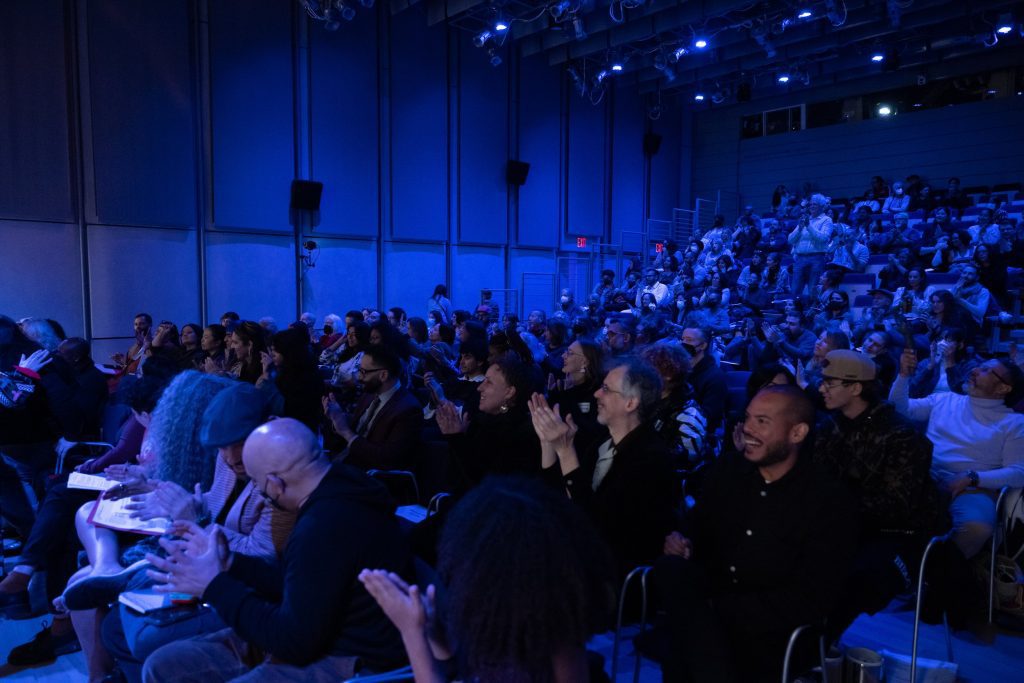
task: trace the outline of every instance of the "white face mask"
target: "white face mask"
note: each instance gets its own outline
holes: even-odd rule
[[[567,296],[563,296],[560,300],[562,304],[565,304],[569,302],[569,298]]]
[[[896,194],[900,195],[904,192],[903,188],[898,188],[895,190]]]
[[[656,304],[654,303],[649,303],[648,306],[649,309],[653,311],[654,310],[656,309]]]

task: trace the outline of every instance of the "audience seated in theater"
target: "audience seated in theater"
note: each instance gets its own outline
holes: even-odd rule
[[[661,395],[661,381],[654,369],[634,357],[614,362],[597,394],[598,421],[609,429],[610,439],[584,452],[577,452],[573,438],[577,429],[570,414],[564,419],[552,409],[542,395],[536,393],[529,403],[533,426],[540,441],[544,474],[554,490],[565,491],[571,499],[585,510],[611,549],[620,580],[635,566],[652,563],[660,550],[661,540],[671,527],[675,499],[670,452],[665,442],[652,428],[649,422]]]
[[[527,405],[530,395],[538,388],[527,365],[514,354],[507,354],[489,365],[483,381],[479,383],[479,412],[471,417],[448,400],[443,402],[436,409],[436,421],[449,446],[456,478],[452,483],[455,493],[463,492],[476,485],[490,474],[539,475],[541,468],[540,445],[530,423]]]
[[[709,329],[713,334],[726,334],[730,328],[729,312],[723,301],[723,294],[711,284],[700,298],[699,305],[688,314],[684,322],[684,326]]]
[[[860,530],[859,548],[836,610],[830,615],[829,630],[836,639],[862,611],[872,614],[886,607],[893,598],[911,588],[924,547],[933,535],[945,532],[948,524],[940,510],[937,490],[930,476],[932,444],[885,399],[884,387],[877,379],[877,367],[869,356],[854,350],[831,350],[822,362],[820,391],[827,412],[817,427],[813,457],[846,485],[857,501]]]
[[[855,228],[844,224],[837,224],[833,232],[833,237],[827,248],[828,256],[827,268],[839,267],[848,272],[864,272],[870,256],[870,251],[866,243],[866,235]]]
[[[998,246],[1001,236],[998,224],[994,220],[994,211],[989,208],[981,208],[978,214],[976,223],[968,227],[967,231],[971,239],[971,244],[976,247],[985,245],[991,248]]]
[[[893,329],[896,323],[893,306],[894,298],[893,292],[882,289],[872,289],[868,291],[872,298],[872,304],[864,310],[860,318],[856,320],[851,338],[857,344],[863,343],[867,335],[873,331],[884,331]]]
[[[604,343],[610,356],[615,357],[631,353],[636,342],[636,334],[637,322],[635,316],[629,313],[625,313],[608,317],[605,322],[604,329]]]
[[[989,290],[982,285],[979,280],[979,268],[972,262],[961,268],[959,281],[954,285],[950,291],[956,304],[979,326],[983,325],[985,316],[989,314],[991,308],[996,305]]]
[[[931,394],[951,391],[960,394],[965,393],[965,383],[970,373],[981,362],[978,358],[969,354],[967,348],[968,339],[964,330],[950,327],[940,330],[936,338],[931,343],[929,356],[917,364],[917,369],[910,382],[909,398],[925,398]]]
[[[670,451],[673,467],[691,469],[702,463],[707,454],[707,428],[706,419],[693,396],[693,391],[686,379],[689,373],[690,356],[677,345],[659,343],[648,346],[641,351],[640,358],[657,372],[661,380],[661,391],[659,399],[646,420],[656,433],[664,439]]]
[[[336,433],[344,443],[334,448],[331,440],[327,441],[346,463],[364,469],[408,469],[412,466],[417,447],[420,441],[422,415],[420,404],[401,380],[401,362],[397,355],[382,346],[370,345],[360,358],[357,374],[364,392],[351,413],[346,413],[331,394],[323,400],[323,409]]]
[[[563,354],[563,364],[564,379],[555,381],[548,386],[548,399],[550,404],[559,406],[561,414],[567,416],[571,415],[578,429],[576,440],[577,446],[597,440],[602,441],[607,438],[607,429],[597,421],[597,406],[595,394],[602,384],[604,377],[605,353],[603,348],[594,341],[584,338],[576,338]]]
[[[884,290],[893,292],[907,284],[907,277],[909,269],[914,266],[914,258],[910,249],[904,248],[893,254],[888,255],[887,262],[876,275],[878,288]]]
[[[708,434],[712,435],[722,424],[725,412],[728,396],[724,372],[719,368],[715,358],[711,353],[712,331],[706,328],[688,327],[682,331],[681,339],[683,347],[691,357],[689,381],[694,390],[694,397],[701,408],[707,421]]]
[[[894,297],[894,306],[901,314],[915,317],[926,316],[930,308],[930,297],[936,289],[928,284],[927,270],[918,266],[914,266],[907,269],[906,274],[906,284],[897,288]]]
[[[230,368],[228,375],[251,384],[256,384],[263,372],[263,366],[261,360],[261,354],[267,351],[265,330],[260,324],[252,321],[242,321],[234,330],[231,342],[231,348],[235,362],[234,366]]]
[[[822,311],[814,316],[811,331],[819,333],[824,330],[836,331],[841,330],[849,334],[851,330],[854,319],[850,306],[849,295],[845,290],[835,290],[830,293]]]
[[[1001,308],[1012,306],[1011,296],[1008,290],[1008,275],[1007,266],[996,247],[992,247],[983,244],[976,247],[973,259],[974,264],[977,269],[979,281],[982,287],[988,291]]]
[[[754,396],[738,431],[740,455],[726,455],[709,469],[700,495],[682,533],[673,532],[664,539],[664,555],[654,566],[654,580],[667,616],[666,642],[661,667],[665,681],[715,682],[778,680],[787,639],[796,626],[823,623],[843,591],[843,582],[856,550],[855,505],[843,487],[805,451],[814,421],[814,409],[802,392],[790,386],[769,386]]]
[[[203,360],[200,369],[209,374],[225,374],[228,368],[227,347],[226,339],[227,335],[227,329],[222,325],[215,323],[204,328],[200,344],[203,354]]]
[[[144,514],[172,518],[181,537],[187,537],[215,523],[225,537],[229,551],[274,562],[283,550],[294,523],[294,513],[277,509],[261,496],[244,469],[242,454],[245,439],[266,417],[265,401],[260,393],[245,383],[236,383],[215,397],[203,415],[200,440],[204,447],[219,449],[213,480],[210,490],[193,494],[170,482],[162,482],[153,493],[146,496]],[[103,644],[129,683],[141,682],[141,667],[148,655],[161,646],[185,638],[221,630],[225,627],[223,620],[210,607],[196,606],[190,612],[182,611],[179,620],[166,624],[121,605],[109,612],[102,625]],[[142,570],[132,573],[126,572],[115,581],[85,579],[79,585],[92,580],[96,593],[106,592],[111,602],[121,590],[133,591],[151,589],[155,581]]]
[[[783,362],[790,365],[794,362],[805,363],[813,356],[816,338],[814,333],[803,326],[801,315],[794,313],[785,315],[783,328],[764,323],[763,329],[766,343],[763,351],[760,355],[760,362]]]
[[[359,577],[400,632],[417,683],[441,683],[453,676],[466,681],[543,681],[553,683],[575,683],[606,680],[598,658],[588,658],[584,645],[591,635],[606,628],[613,608],[614,591],[608,552],[585,516],[561,495],[529,480],[493,478],[465,497],[453,510],[440,544],[437,582],[424,586],[410,585],[391,570],[365,569]]]
[[[930,185],[926,183],[920,183],[916,192],[912,194],[912,199],[909,208],[910,211],[924,211],[926,215],[930,214],[936,207],[936,199],[934,194]]]
[[[321,396],[323,392],[323,383],[312,355],[308,335],[304,330],[286,329],[273,335],[270,350],[261,353],[262,374],[255,384],[263,393],[273,415],[296,418],[314,431],[318,431],[322,413]]]
[[[970,244],[970,239],[966,230],[955,230],[946,236],[939,237],[935,247],[935,252],[930,265],[938,272],[959,272],[965,264],[970,263],[974,252],[974,246]]]
[[[20,666],[50,662],[59,654],[77,649],[77,639],[67,611],[52,602],[62,594],[70,577],[78,568],[77,557],[80,546],[74,524],[76,513],[81,506],[95,499],[95,492],[68,488],[65,475],[52,483],[39,507],[36,520],[24,541],[19,563],[0,583],[0,603],[4,606],[21,604],[27,611],[29,606],[28,583],[35,571],[45,570],[47,604],[53,618],[31,641],[13,648],[7,660],[10,664]],[[141,449],[146,423],[165,387],[179,370],[177,364],[166,358],[148,358],[140,365],[144,377],[120,384],[119,393],[134,413],[123,427],[120,438],[114,448],[102,456],[87,461],[76,469],[84,473],[105,473],[114,479],[127,470],[127,464],[134,462]]]
[[[947,189],[940,200],[941,204],[959,217],[967,207],[972,206],[972,199],[961,190],[961,183],[959,178],[954,177],[949,179],[947,185]]]
[[[145,352],[152,340],[152,316],[147,313],[138,313],[133,320],[133,329],[135,341],[125,354],[116,353],[112,355],[111,359],[123,374],[131,374],[135,372]]]
[[[252,678],[334,680],[351,677],[360,664],[379,670],[395,666],[404,660],[400,637],[357,578],[364,564],[409,577],[412,560],[393,513],[394,508],[383,486],[352,467],[339,463],[331,464],[321,452],[315,435],[297,420],[281,419],[260,426],[245,442],[242,462],[257,491],[275,507],[295,513],[297,519],[280,562],[272,563],[228,550],[222,530],[191,528],[181,541],[161,540],[166,558],[150,554],[147,559],[156,567],[148,572],[162,590],[194,594],[214,608],[227,627],[204,637],[174,642],[157,649],[144,663],[143,681],[182,680],[181,662],[190,662],[193,680],[227,680],[248,674]],[[257,658],[245,656],[254,650],[266,654]]]
[[[892,192],[884,201],[881,209],[882,213],[895,214],[899,212],[904,212],[909,210],[911,198],[904,190],[903,182],[897,181],[892,184]]]
[[[132,471],[132,480],[126,483],[126,488],[113,491],[114,496],[139,495],[156,491],[163,482],[171,482],[187,491],[208,490],[212,482],[217,450],[203,446],[199,437],[204,412],[216,395],[233,384],[233,380],[206,375],[193,371],[185,371],[174,378],[162,394],[153,412],[138,460],[140,467]],[[95,504],[90,503],[78,509],[75,522],[77,531],[90,563],[70,578],[67,588],[59,600],[70,613],[91,677],[102,677],[111,667],[109,656],[101,642],[99,629],[109,601],[106,595],[98,596],[90,582],[82,583],[85,579],[122,575],[125,564],[129,566],[141,561],[147,551],[155,549],[156,536],[120,535],[111,529],[95,525],[89,518]],[[143,510],[145,502],[132,502],[132,509]]]

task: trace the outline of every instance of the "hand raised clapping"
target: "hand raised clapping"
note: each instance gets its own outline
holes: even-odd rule
[[[573,439],[578,430],[570,413],[563,421],[558,412],[558,405],[550,407],[542,394],[535,393],[530,397],[529,408],[532,422],[539,439],[555,446],[556,450],[564,449],[572,445]]]

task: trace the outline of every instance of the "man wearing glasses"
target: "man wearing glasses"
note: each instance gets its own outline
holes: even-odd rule
[[[938,493],[929,473],[932,460],[932,444],[885,400],[876,364],[870,356],[853,350],[834,350],[828,353],[822,364],[823,381],[818,387],[829,413],[820,423],[813,452],[815,460],[827,468],[851,490],[857,502],[861,534],[859,551],[836,612],[832,615],[830,626],[839,635],[861,611],[872,614],[882,609],[897,595],[910,588],[923,550],[930,537],[945,530],[945,520],[939,512]]]
[[[401,360],[388,350],[370,346],[363,354],[357,370],[357,378],[364,392],[351,415],[345,413],[332,397],[324,398],[324,410],[335,431],[346,443],[344,458],[348,464],[365,469],[401,469],[411,465],[414,450],[419,442],[422,419],[421,407],[417,399],[400,383]]]
[[[908,393],[910,380],[916,367],[916,356],[913,351],[905,351],[901,357],[900,374],[893,386],[890,397],[900,412],[913,420],[927,421],[927,435],[934,445],[932,475],[952,498],[950,506],[954,529],[953,541],[966,558],[971,558],[981,550],[992,533],[996,515],[995,501],[1002,486],[1024,487],[1024,415],[1015,413],[1011,407],[1024,398],[1024,371],[1006,358],[991,359],[970,372],[964,385],[965,395],[949,392],[933,394],[921,399],[910,399]]]

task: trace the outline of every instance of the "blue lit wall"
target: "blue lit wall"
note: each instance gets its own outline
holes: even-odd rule
[[[678,112],[649,122],[643,102],[632,89],[614,90],[596,107],[574,95],[562,71],[541,57],[520,60],[506,48],[504,63],[495,69],[466,33],[428,24],[422,4],[391,17],[384,2],[332,33],[308,21],[294,0],[70,0],[10,0],[0,4],[0,232],[4,267],[0,269],[0,313],[56,317],[73,334],[90,335],[103,352],[121,346],[138,309],[179,322],[213,320],[230,307],[246,317],[273,316],[284,324],[304,308],[319,316],[363,305],[400,306],[420,316],[435,283],[447,282],[458,307],[475,305],[480,288],[519,289],[524,273],[554,273],[558,255],[575,252],[577,234],[605,243],[642,226],[646,217],[667,218],[680,200],[681,125]],[[320,226],[305,234],[322,248],[314,269],[299,269],[288,214],[289,183],[296,177],[324,181]],[[532,164],[526,186],[510,190],[503,175],[508,158]],[[643,134],[651,131],[665,139],[653,161],[642,155]]]

